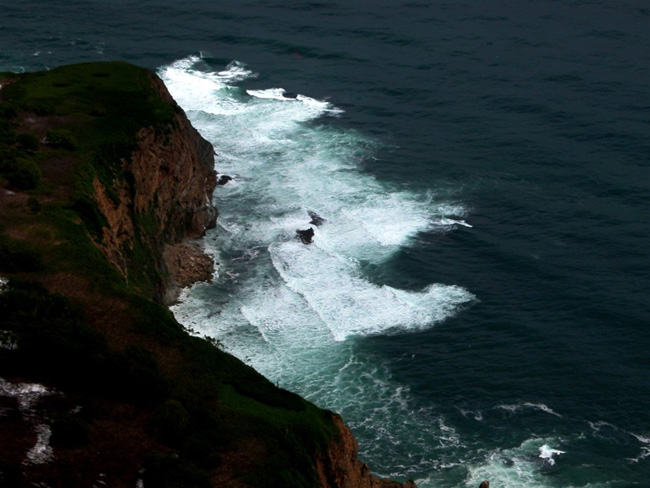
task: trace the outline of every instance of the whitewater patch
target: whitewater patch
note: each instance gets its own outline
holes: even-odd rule
[[[36,425],[35,431],[37,436],[36,444],[26,453],[26,458],[23,462],[23,464],[43,464],[53,460],[53,450],[49,443],[51,435],[51,430],[49,426],[45,424]]]
[[[49,389],[43,385],[38,383],[12,383],[0,377],[0,397],[8,397],[16,400],[18,405],[18,410],[22,418],[32,425],[36,436],[36,441],[26,454],[23,464],[27,465],[32,464],[42,464],[48,462],[53,459],[53,450],[49,443],[51,432],[50,426],[43,422],[44,418],[43,412],[39,410],[38,405],[42,398],[54,395],[61,395],[58,391]],[[5,413],[0,408],[0,417]]]
[[[399,289],[364,273],[370,264],[378,269],[397,252],[415,243],[419,233],[461,231],[469,227],[466,209],[460,204],[438,198],[435,189],[417,194],[394,181],[383,182],[359,168],[365,163],[373,164],[381,142],[335,123],[344,113],[332,103],[299,94],[287,94],[283,88],[250,88],[245,85],[257,75],[245,65],[235,61],[223,69],[216,69],[194,55],[161,68],[158,72],[171,93],[200,133],[215,146],[217,171],[235,178],[216,190],[215,203],[220,211],[217,230],[209,232],[204,244],[219,254],[219,272],[212,284],[201,283],[181,293],[181,302],[171,308],[178,320],[195,334],[217,338],[222,347],[283,387],[296,392],[319,405],[342,413],[360,441],[362,459],[387,470],[382,476],[413,476],[449,464],[462,443],[453,425],[433,408],[415,408],[408,386],[393,380],[389,365],[358,347],[358,341],[370,336],[411,333],[428,329],[452,316],[475,297],[461,286],[432,283],[418,289]],[[302,244],[295,232],[310,229],[314,232],[312,244]],[[314,225],[311,212],[323,219]]]
[[[491,485],[503,488],[517,488],[521,487],[542,488],[549,486],[549,481],[545,473],[545,469],[552,469],[556,463],[556,457],[564,454],[566,452],[549,446],[557,444],[558,439],[546,439],[532,438],[526,440],[516,447],[507,449],[498,449],[491,452],[484,461],[470,466],[466,482],[466,487],[477,486],[484,480],[489,480]]]
[[[217,203],[221,212],[220,228],[228,232],[227,241],[218,243],[245,251],[265,245],[273,266],[284,281],[279,286],[287,286],[305,300],[307,306],[313,309],[337,341],[355,335],[375,335],[389,332],[422,330],[454,314],[460,305],[473,300],[473,295],[460,287],[432,284],[419,291],[401,290],[371,283],[360,272],[360,261],[381,263],[410,241],[419,232],[465,224],[464,220],[448,218],[443,215],[463,215],[463,207],[435,201],[433,194],[420,195],[390,189],[372,177],[357,170],[358,162],[371,157],[378,142],[355,132],[325,125],[308,125],[323,117],[338,115],[342,112],[330,103],[299,95],[288,97],[282,88],[246,90],[237,85],[256,75],[240,62],[233,62],[221,71],[212,70],[199,57],[191,56],[160,69],[159,73],[174,97],[199,129],[215,146],[218,156],[216,164],[220,171],[239,175],[238,184],[222,189]],[[314,229],[314,245],[307,248],[294,240],[296,229]],[[309,225],[307,213],[311,208],[326,219],[326,224],[317,228]],[[240,276],[239,271],[233,268],[231,276]],[[265,265],[260,259],[252,265]]]
[[[378,286],[362,278],[355,261],[324,251],[316,246],[306,246],[298,242],[291,241],[271,245],[269,249],[274,266],[289,288],[303,297],[311,309],[315,311],[338,342],[352,335],[376,335],[388,332],[420,330],[451,315],[459,302],[469,300],[467,292],[459,287],[432,284],[420,292],[402,291],[386,285]],[[319,265],[314,269],[314,262]]]
[[[508,411],[512,413],[516,413],[523,410],[528,409],[537,410],[561,418],[563,416],[559,414],[546,405],[541,403],[536,403],[526,402],[521,404],[505,404],[499,405],[494,408],[496,408]]]
[[[540,453],[539,457],[552,466],[555,465],[555,461],[554,456],[559,456],[557,455],[565,454],[565,451],[563,451],[549,447],[546,443],[539,448]]]
[[[20,412],[24,415],[29,416],[33,414],[33,408],[41,398],[58,393],[41,384],[35,383],[12,383],[0,377],[0,396],[12,397],[17,400]]]

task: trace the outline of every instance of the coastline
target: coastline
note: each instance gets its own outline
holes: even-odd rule
[[[197,133],[155,74],[125,63],[94,63],[62,67],[43,74],[14,75],[18,81],[0,94],[0,107],[10,123],[3,126],[4,150],[16,166],[3,166],[0,183],[17,197],[0,210],[0,272],[3,276],[0,310],[4,320],[0,375],[7,395],[0,396],[13,415],[0,417],[3,430],[12,433],[0,449],[0,475],[21,484],[45,483],[55,488],[100,482],[118,486],[164,486],[168,479],[183,480],[184,486],[210,486],[217,480],[230,486],[294,486],[336,488],[403,486],[373,478],[366,465],[357,460],[356,442],[337,416],[279,387],[208,340],[190,336],[166,309],[183,285],[212,277],[214,261],[204,253],[200,237],[216,223],[217,211],[211,204],[216,181],[212,146]],[[11,393],[34,390],[57,392],[28,399]],[[47,453],[36,462],[26,463],[32,448]],[[22,402],[30,400],[37,410],[21,409]],[[31,320],[24,320],[27,303],[32,311]],[[34,169],[24,180],[22,169]]]

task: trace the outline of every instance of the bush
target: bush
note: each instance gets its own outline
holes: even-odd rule
[[[26,190],[35,188],[40,180],[41,176],[41,170],[33,160],[24,158],[17,156],[15,152],[6,152],[1,156],[0,167],[0,173],[4,175],[9,181],[10,185],[21,190]]]
[[[22,190],[35,189],[41,178],[42,174],[40,169],[34,161],[27,159],[21,159],[23,158],[17,160],[17,165],[15,170],[6,175],[11,185]]]
[[[53,129],[48,131],[46,137],[46,143],[52,147],[70,150],[76,150],[78,147],[78,143],[76,139],[69,130],[61,129]]]
[[[189,427],[191,418],[188,412],[178,400],[170,399],[157,407],[153,413],[149,423],[149,427],[155,430],[161,442],[167,445],[174,447],[178,446],[183,438]]]
[[[30,154],[37,152],[40,146],[38,139],[34,135],[25,133],[23,134],[19,134],[16,138],[16,142],[19,148]]]
[[[96,202],[92,198],[85,195],[80,195],[74,202],[71,207],[79,216],[84,222],[89,233],[97,240],[103,239],[104,227],[108,227],[108,222],[105,216],[99,209]]]
[[[55,108],[53,104],[49,102],[45,101],[33,101],[33,102],[26,104],[25,108],[29,111],[31,111],[35,114],[39,116],[47,116],[55,114]]]
[[[29,197],[27,201],[27,205],[29,209],[32,213],[36,214],[40,212],[42,208],[41,204],[37,198],[33,197]]]

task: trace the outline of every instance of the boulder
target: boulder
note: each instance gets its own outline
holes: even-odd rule
[[[223,174],[218,176],[217,184],[220,185],[224,185],[233,179],[231,176],[225,175],[224,176]]]
[[[296,233],[303,244],[309,244],[313,242],[314,231],[312,227],[308,229],[304,230],[297,230]]]
[[[314,212],[312,211],[308,211],[308,214],[311,218],[310,224],[317,226],[319,226],[323,224],[326,220]]]

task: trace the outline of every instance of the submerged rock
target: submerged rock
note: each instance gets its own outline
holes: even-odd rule
[[[308,229],[304,230],[297,230],[296,233],[300,239],[303,244],[309,244],[313,242],[314,231],[312,227]]]
[[[319,226],[323,224],[326,220],[314,212],[312,211],[308,211],[308,214],[311,218],[310,224],[317,226]]]
[[[220,185],[224,185],[233,179],[231,176],[225,175],[219,175],[218,177],[217,184]]]

